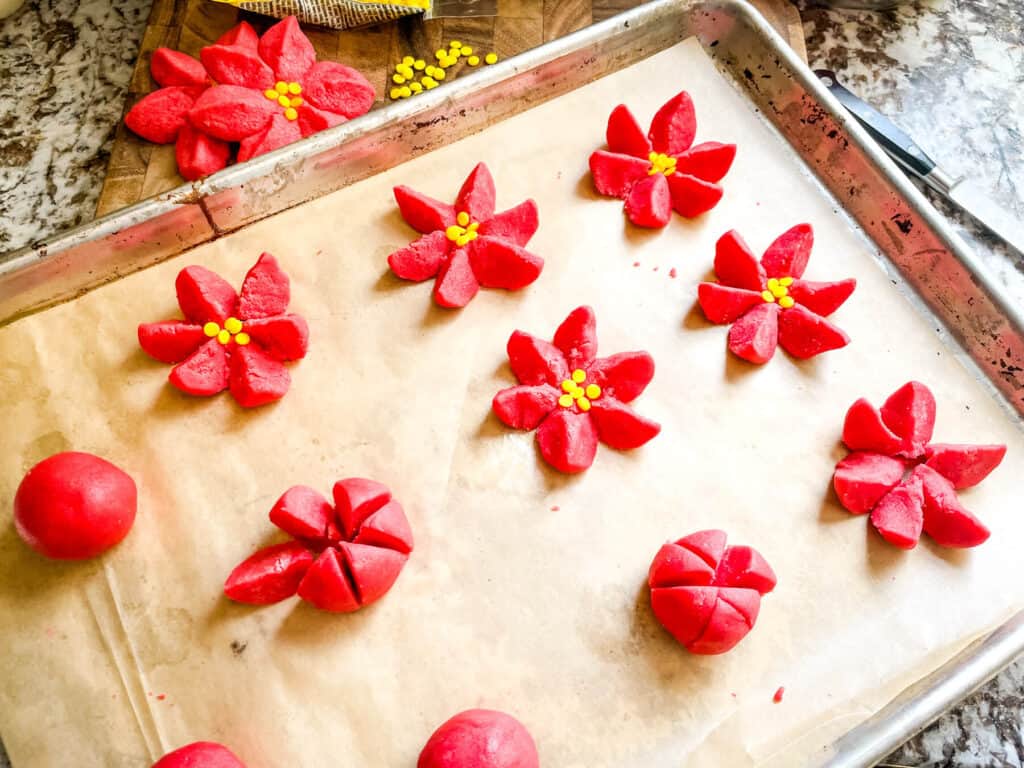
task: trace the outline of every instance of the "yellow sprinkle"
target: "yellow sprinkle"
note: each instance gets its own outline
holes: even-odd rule
[[[585,388],[585,393],[588,398],[592,400],[598,399],[600,396],[602,391],[600,387],[596,384],[590,384]]]
[[[488,64],[494,64],[498,61],[498,57],[496,53],[491,52],[485,55],[484,61]]]
[[[462,43],[457,40],[453,40],[449,44],[449,48],[457,50],[462,47]]]
[[[289,121],[293,121],[297,119],[298,113],[295,108],[289,107],[284,112],[285,116]]]
[[[227,344],[231,338],[231,334],[227,330],[223,329],[218,332],[217,337],[218,342],[222,344]]]
[[[243,326],[241,321],[234,317],[229,317],[224,324],[224,328],[233,334],[237,334],[241,330]]]
[[[439,68],[435,71],[434,78],[439,81],[444,80],[446,76],[445,70]]]
[[[480,226],[480,222],[473,222],[468,225],[469,232],[476,233]]]
[[[477,55],[473,55],[468,57],[467,62],[470,66],[474,67],[480,65],[480,59]]]
[[[432,77],[436,68],[432,65],[426,65],[424,72],[426,77]]]
[[[767,282],[767,289],[773,291],[779,287],[779,281],[775,278],[770,278]]]
[[[392,76],[392,81],[399,85],[406,83],[406,78],[402,75],[397,73]]]
[[[426,62],[422,59],[417,59],[411,64],[416,70],[420,71],[424,70],[426,66]]]
[[[286,96],[283,95],[278,97],[278,104],[281,106],[286,108],[290,106],[290,99]]]
[[[591,404],[589,400],[585,397],[582,397],[576,400],[576,402],[581,411],[586,412],[590,410]]]
[[[288,84],[283,81],[278,81],[275,85],[276,91],[280,94],[286,94],[288,91]]]
[[[389,95],[392,100],[396,100],[400,98],[400,89],[397,87],[392,87],[390,90]]]
[[[414,78],[414,71],[411,67],[402,65],[404,66],[398,68],[398,72],[408,79]]]
[[[585,397],[585,391],[581,386],[576,386],[576,388],[570,393],[574,399],[578,400],[581,398]]]
[[[219,325],[215,322],[210,321],[206,323],[203,327],[204,334],[209,337],[213,337],[217,336],[220,330]]]
[[[774,303],[775,299],[773,294],[770,290],[766,290],[761,293],[762,298],[765,302]]]
[[[423,83],[428,90],[435,88],[440,84],[432,78],[424,78]]]
[[[461,226],[455,225],[451,225],[446,228],[446,237],[451,240],[455,240],[464,234],[465,230]]]
[[[462,247],[466,245],[473,239],[467,235],[464,235],[459,237],[456,241],[457,246]]]
[[[575,383],[569,379],[567,379],[562,381],[561,386],[562,390],[567,393],[573,392],[575,388]]]
[[[278,92],[274,89],[268,89],[264,91],[264,96],[268,99],[273,100],[277,100],[279,96]]]
[[[237,334],[234,338],[235,342],[239,345],[244,346],[250,343],[250,338],[249,334],[243,332]]]
[[[581,369],[575,369],[572,373],[572,380],[577,383],[581,383],[586,380],[586,373]]]
[[[465,46],[460,49],[460,54],[467,57],[473,54],[473,48],[469,46]]]
[[[659,155],[655,152],[653,151],[649,153],[649,162],[654,163]]]
[[[289,93],[293,95],[298,95],[302,93],[302,89],[301,85],[297,82],[290,82],[288,86]]]
[[[411,90],[409,86],[405,85],[400,88],[400,94],[402,98],[407,98],[411,96]]]
[[[290,106],[295,107],[301,106],[304,100],[300,97],[294,97],[290,99]]]
[[[401,64],[404,65],[409,66],[414,64],[415,60],[413,56],[408,56],[403,57]]]
[[[470,222],[470,218],[467,212],[463,211],[458,213],[457,218],[457,223],[461,226],[466,227]]]
[[[473,229],[469,229],[467,232],[467,236],[470,240],[474,240],[480,235],[477,231]]]
[[[413,93],[419,93],[423,91],[423,85],[418,82],[413,81],[408,85]]]
[[[786,276],[779,280],[780,285],[787,287],[791,286],[794,282],[794,278],[790,276]]]
[[[559,397],[558,402],[560,406],[568,408],[572,406],[574,401],[570,394],[564,394]]]
[[[443,49],[438,49],[435,53],[435,59],[441,60],[447,58],[447,51]]]
[[[795,302],[792,297],[787,295],[780,298],[779,300],[779,304],[783,309],[788,309],[794,306]]]

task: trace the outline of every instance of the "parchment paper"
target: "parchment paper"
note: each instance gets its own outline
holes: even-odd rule
[[[16,768],[145,766],[167,749],[201,738],[226,742],[252,767],[411,766],[432,728],[458,710],[483,705],[516,713],[533,731],[547,768],[797,765],[1022,604],[1020,578],[1022,436],[982,385],[957,363],[772,134],[692,41],[448,147],[0,331],[0,416],[6,449],[0,459],[0,727]],[[927,382],[938,398],[937,440],[1010,443],[1005,465],[962,499],[993,528],[992,539],[976,551],[896,550],[839,507],[829,489],[845,409],[861,394],[878,402],[911,377]],[[253,549],[278,539],[266,516],[286,487],[301,482],[328,492],[334,480],[360,474],[386,481],[409,511],[417,548],[390,595],[355,615],[330,615],[293,600],[266,609],[234,605],[221,596],[222,580]],[[136,345],[136,323],[176,316],[173,277],[185,264],[205,264],[236,284],[263,249],[277,254],[293,279],[292,309],[307,316],[312,330],[310,356],[292,367],[293,387],[280,404],[245,413],[228,397],[189,399],[166,384],[168,367],[148,359]],[[513,382],[503,349],[516,327],[547,338],[570,310],[584,302],[596,307],[601,354],[647,348],[657,361],[657,375],[634,407],[664,424],[660,437],[628,455],[602,447],[591,471],[571,479],[548,470],[536,454],[533,434],[510,431],[489,414],[492,395]],[[787,226],[812,221],[817,239],[807,279],[858,278],[859,288],[833,319],[854,337],[851,346],[799,365],[782,354],[764,367],[751,367],[726,353],[726,328],[708,325],[694,305],[697,283],[709,273],[717,236],[736,226],[758,252]],[[448,200],[478,159],[490,164],[502,209],[532,195],[539,203],[542,225],[530,247],[548,260],[540,281],[519,294],[484,291],[462,312],[434,308],[429,286],[403,283],[386,274],[386,255],[415,236],[398,216],[390,190],[398,182]],[[626,226],[619,201],[594,197],[587,174],[588,153],[601,145],[608,111],[625,99],[645,123],[662,102],[685,86],[697,104],[700,140],[734,141],[740,149],[720,206],[697,222],[676,218],[660,233]],[[684,652],[652,619],[643,585],[648,564],[661,542],[706,527],[724,527],[735,542],[756,545],[779,574],[754,631],[728,656],[700,658]],[[99,453],[131,472],[140,487],[140,515],[128,540],[96,563],[45,562],[20,543],[10,524],[11,500],[24,470],[54,451],[71,448]]]

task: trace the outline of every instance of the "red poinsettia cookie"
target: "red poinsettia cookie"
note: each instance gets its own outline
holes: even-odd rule
[[[684,217],[693,218],[713,208],[721,199],[723,191],[717,182],[726,175],[735,157],[736,145],[709,142],[693,145],[697,127],[694,105],[688,93],[683,91],[664,104],[655,115],[649,132],[645,135],[627,106],[621,104],[610,114],[606,132],[607,150],[594,151],[589,162],[594,186],[600,194],[624,199],[626,214],[632,223],[645,227],[663,227],[669,222],[673,208]]]

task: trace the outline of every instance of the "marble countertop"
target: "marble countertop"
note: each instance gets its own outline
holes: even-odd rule
[[[920,142],[926,151],[954,176],[971,173],[984,181],[995,200],[1019,219],[1024,218],[1024,4],[1019,0],[915,0],[886,13],[802,7],[811,66],[833,69],[845,85],[884,111]],[[0,254],[92,218],[151,0],[29,0],[21,10],[0,23],[0,159]],[[982,768],[1024,765],[1024,660],[1020,661],[887,759],[881,766]],[[1024,302],[1024,265],[935,195],[929,196],[1020,301]],[[0,744],[0,768],[10,767]]]

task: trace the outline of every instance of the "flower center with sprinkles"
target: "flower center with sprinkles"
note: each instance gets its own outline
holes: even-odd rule
[[[581,369],[575,369],[571,375],[571,379],[563,380],[561,386],[564,393],[558,399],[559,406],[566,408],[571,408],[575,405],[581,411],[585,412],[590,410],[591,402],[599,398],[602,393],[601,388],[595,383],[586,384],[587,373]]]
[[[450,240],[456,243],[457,246],[462,247],[478,237],[479,222],[472,221],[467,212],[459,212],[456,217],[457,223],[446,228],[446,237]]]
[[[650,167],[648,171],[648,175],[654,175],[661,173],[666,176],[670,176],[675,173],[677,161],[676,158],[662,153],[651,152],[649,155]]]
[[[788,295],[788,289],[794,281],[794,278],[787,276],[780,278],[770,278],[767,282],[767,289],[763,291],[761,295],[765,302],[769,303],[773,303],[777,302],[781,308],[786,309],[793,307],[795,303],[794,299]]]
[[[264,91],[264,96],[269,100],[277,102],[283,108],[286,119],[293,121],[298,117],[297,107],[302,106],[303,100],[300,96],[303,87],[297,82],[278,81],[274,88]]]
[[[234,317],[229,317],[224,322],[223,328],[218,323],[211,321],[206,323],[203,327],[204,334],[211,338],[216,338],[220,344],[228,344],[232,341],[241,346],[249,344],[251,340],[249,334],[243,332],[243,325],[241,321]]]

